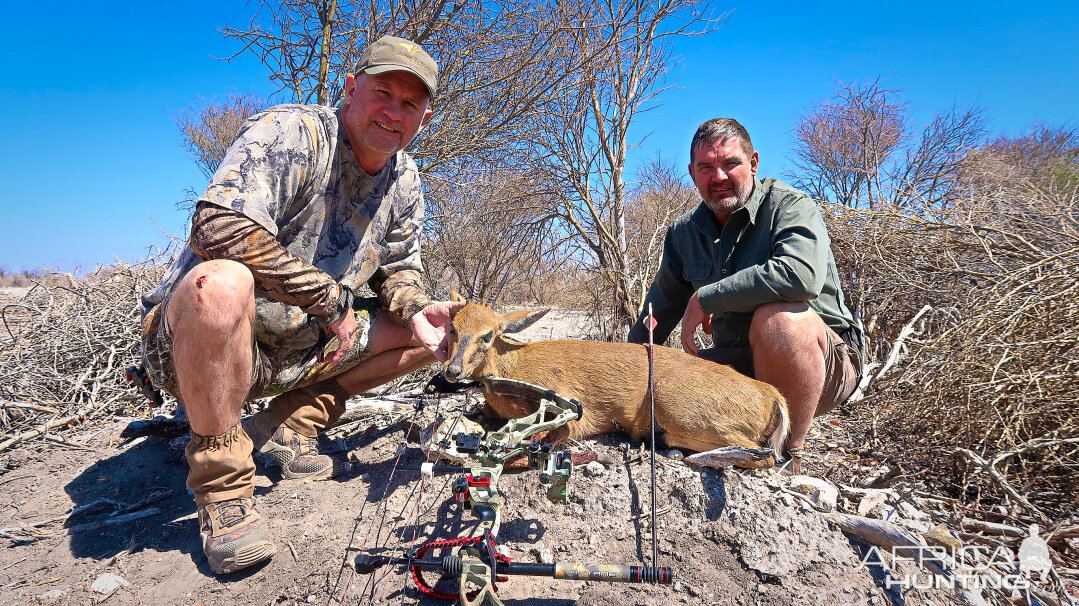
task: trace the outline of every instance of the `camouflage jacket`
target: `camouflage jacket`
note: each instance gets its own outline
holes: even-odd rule
[[[397,320],[405,321],[429,303],[421,280],[420,241],[424,207],[421,186],[415,163],[405,152],[398,152],[377,175],[367,175],[359,165],[334,109],[322,106],[281,105],[247,119],[199,201],[186,248],[172,264],[158,288],[142,297],[143,314],[168,297],[177,282],[202,260],[226,258],[245,264],[254,274],[256,293],[256,339],[270,348],[302,349],[316,344],[321,329],[317,320],[330,315],[339,296],[338,282],[354,289],[366,281]]]

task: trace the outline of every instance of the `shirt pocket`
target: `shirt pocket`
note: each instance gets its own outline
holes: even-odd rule
[[[684,264],[683,271],[683,278],[687,281],[693,283],[696,288],[701,283],[707,283],[711,277],[712,269],[712,265],[707,262],[693,262]]]

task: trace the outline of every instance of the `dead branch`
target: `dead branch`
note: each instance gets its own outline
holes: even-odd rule
[[[996,469],[994,465],[968,449],[958,448],[954,452],[960,455],[986,473],[1009,495],[1040,522],[1044,524],[1051,524],[1051,519],[1008,483],[1008,482]]]
[[[148,263],[136,266],[122,264],[97,270],[80,279],[44,274],[35,286],[19,298],[15,307],[7,305],[6,321],[13,340],[0,348],[0,413],[6,434],[0,442],[0,452],[103,415],[119,412],[127,414],[145,414],[150,410],[127,382],[122,369],[139,363],[140,296],[156,286],[164,268]],[[69,446],[78,447],[75,442],[61,436],[53,436]],[[52,286],[61,281],[63,288]]]

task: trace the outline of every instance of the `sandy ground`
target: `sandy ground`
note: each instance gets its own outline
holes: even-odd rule
[[[256,494],[279,551],[269,563],[223,577],[213,576],[201,550],[193,503],[184,485],[183,435],[154,435],[125,440],[119,435],[131,419],[96,420],[62,434],[68,445],[36,440],[0,454],[0,585],[0,604],[54,603],[71,604],[444,604],[421,594],[403,571],[387,569],[370,577],[355,574],[350,565],[357,553],[391,554],[395,546],[453,537],[475,525],[470,513],[459,508],[448,489],[456,474],[438,475],[428,483],[394,465],[420,463],[425,457],[415,435],[436,417],[476,411],[480,400],[459,396],[429,401],[421,413],[397,402],[397,416],[368,415],[337,432],[339,439],[323,441],[325,449],[357,463],[349,476],[323,482],[288,482],[259,458]],[[661,456],[658,465],[659,563],[675,570],[674,586],[586,583],[517,576],[500,585],[499,594],[509,605],[730,604],[949,604],[951,594],[885,591],[882,570],[860,566],[865,551],[800,501],[782,497],[778,473],[704,470]],[[503,476],[504,510],[500,541],[514,561],[535,562],[549,549],[557,561],[633,564],[651,560],[651,534],[647,520],[650,476],[647,456],[624,436],[611,435],[573,445],[576,451],[601,453],[606,462],[576,468],[569,502],[550,503],[533,470]],[[583,314],[555,311],[521,337],[555,338],[587,332]],[[110,592],[92,588],[110,574],[126,582]]]

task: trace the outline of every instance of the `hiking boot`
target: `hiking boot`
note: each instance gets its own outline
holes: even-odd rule
[[[338,461],[326,455],[319,453],[317,438],[304,436],[284,426],[277,426],[269,437],[259,433],[252,422],[244,427],[252,438],[256,450],[267,455],[282,468],[282,477],[289,480],[298,479],[325,480],[351,471],[351,465],[346,461]]]
[[[203,544],[203,549],[212,570],[217,574],[228,574],[269,559],[276,553],[276,548],[270,539],[266,523],[255,508],[255,500],[250,498],[237,498],[198,507],[198,521]]]

